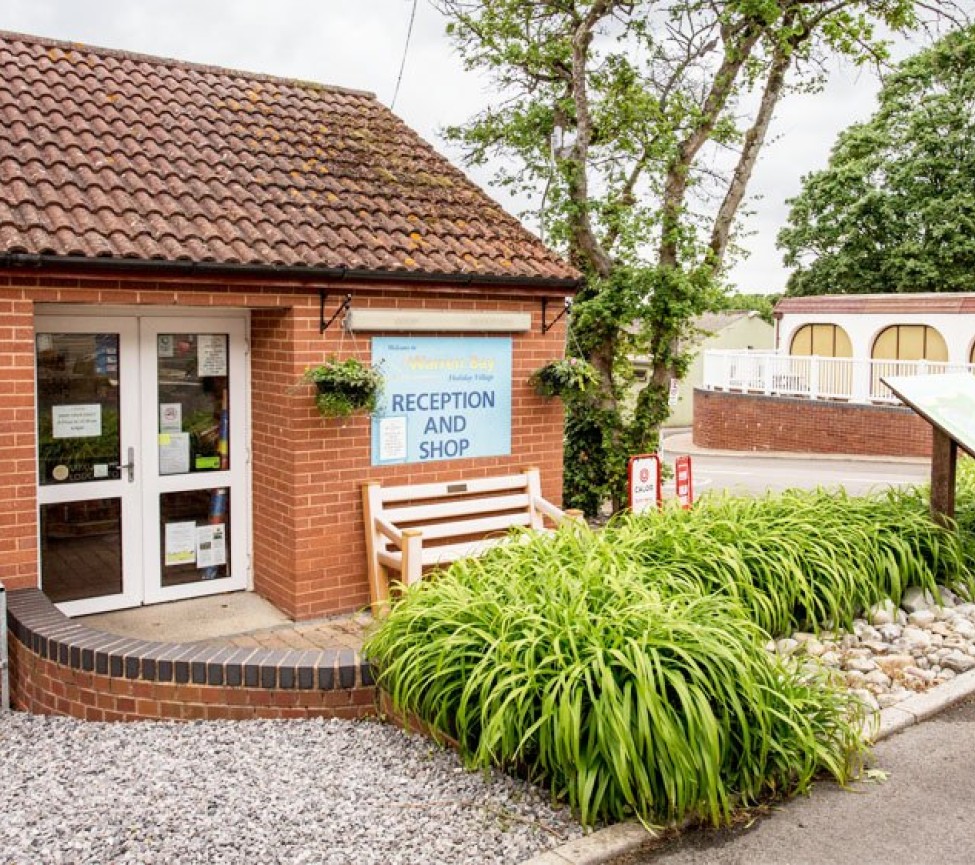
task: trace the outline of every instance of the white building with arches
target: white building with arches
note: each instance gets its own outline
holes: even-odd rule
[[[926,453],[930,447],[928,431],[883,384],[884,377],[975,370],[975,294],[947,294],[832,295],[784,298],[775,306],[775,350],[771,352],[713,351],[705,352],[703,384],[695,396],[695,440],[698,444],[754,450],[796,450],[856,453]],[[806,415],[821,429],[795,428]],[[739,398],[730,402],[717,394]]]

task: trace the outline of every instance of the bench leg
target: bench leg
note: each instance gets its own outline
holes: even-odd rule
[[[369,576],[372,616],[377,619],[385,616],[389,609],[389,573],[387,568],[370,560]]]

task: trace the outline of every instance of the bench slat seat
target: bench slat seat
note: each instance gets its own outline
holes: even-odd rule
[[[371,600],[375,612],[380,613],[388,603],[390,572],[396,572],[407,585],[420,580],[424,568],[449,564],[462,558],[482,555],[493,547],[508,540],[510,529],[519,527],[542,531],[547,530],[546,521],[555,527],[566,519],[582,519],[580,511],[564,511],[541,497],[538,469],[530,469],[518,474],[443,483],[384,487],[376,481],[362,486]]]
[[[448,564],[463,558],[479,556],[501,543],[505,542],[507,538],[487,538],[478,540],[455,544],[423,547],[421,554],[422,567],[427,567],[442,564]],[[402,551],[387,551],[380,554],[379,559],[381,564],[395,570],[402,570]]]

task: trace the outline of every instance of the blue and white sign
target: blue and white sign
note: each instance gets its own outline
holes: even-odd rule
[[[510,337],[493,338],[376,337],[372,341],[372,364],[380,367],[385,381],[384,394],[372,421],[372,464],[377,465],[507,455],[511,449],[512,342]]]

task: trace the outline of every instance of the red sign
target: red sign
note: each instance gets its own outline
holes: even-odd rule
[[[692,480],[691,457],[687,455],[683,455],[676,458],[674,465],[676,493],[682,507],[686,509],[690,508],[693,503],[693,489]]]
[[[651,507],[659,507],[661,502],[660,459],[657,454],[644,454],[631,457],[628,464],[629,494],[629,507],[632,513],[640,513]]]

